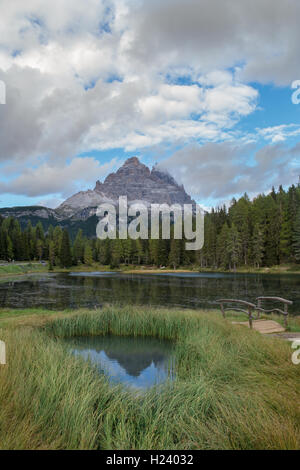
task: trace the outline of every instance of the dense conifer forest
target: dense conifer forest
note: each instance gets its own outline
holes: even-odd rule
[[[300,263],[300,188],[293,185],[287,191],[280,187],[267,195],[259,195],[251,201],[246,193],[238,200],[232,200],[230,207],[218,207],[205,215],[205,244],[201,251],[185,251],[185,240],[142,240],[111,240],[87,239],[80,228],[72,243],[67,228],[49,226],[46,233],[40,221],[35,227],[29,221],[26,228],[22,230],[18,220],[11,217],[0,219],[0,260],[13,261],[35,261],[47,260],[50,270],[56,266],[65,268],[81,264],[91,265],[95,262],[115,268],[122,264],[161,266],[168,266],[175,268],[194,265],[200,268],[225,269],[236,269],[242,265],[256,268],[277,265],[285,263]]]

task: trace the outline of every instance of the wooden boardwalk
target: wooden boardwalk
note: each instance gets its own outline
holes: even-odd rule
[[[267,320],[262,319],[258,320],[253,320],[253,329],[261,333],[261,334],[265,334],[282,333],[286,331],[284,327],[277,322],[272,320]],[[245,326],[250,327],[248,321],[243,322],[239,322],[233,321],[232,324],[242,325]]]

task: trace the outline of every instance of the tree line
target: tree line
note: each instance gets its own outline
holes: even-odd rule
[[[90,265],[95,262],[115,268],[122,264],[161,266],[169,266],[175,269],[181,266],[195,265],[201,268],[226,269],[236,269],[241,266],[263,267],[287,263],[300,263],[300,187],[291,186],[287,191],[280,186],[277,192],[273,189],[269,195],[261,194],[251,201],[246,194],[238,200],[233,199],[228,210],[225,206],[214,209],[205,215],[205,241],[203,249],[199,251],[185,251],[185,240],[174,240],[171,229],[171,240],[155,240],[110,239],[102,240],[84,237],[80,228],[73,243],[66,228],[50,226],[45,233],[41,221],[34,227],[29,220],[26,228],[22,230],[18,220],[11,217],[0,219],[0,260],[19,261],[47,260],[50,271],[54,267],[69,267],[80,264]]]

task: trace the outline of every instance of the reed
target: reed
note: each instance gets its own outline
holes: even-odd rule
[[[230,321],[224,321],[218,313],[130,307],[126,308],[107,306],[102,311],[68,313],[50,317],[36,327],[34,318],[14,328],[2,328],[1,337],[7,344],[8,365],[0,368],[0,449],[240,449],[298,449],[300,444],[299,367],[292,364],[290,344],[275,338],[267,338],[245,328],[231,325]],[[92,365],[77,357],[70,355],[61,338],[79,335],[102,335],[106,334],[151,336],[175,340],[176,381],[139,395],[134,394],[121,385],[111,385],[105,375],[100,375]]]

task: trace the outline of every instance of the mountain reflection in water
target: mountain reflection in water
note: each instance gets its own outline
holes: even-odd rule
[[[172,353],[173,343],[169,341],[162,341],[156,338],[138,337],[127,337],[110,335],[106,336],[78,337],[64,340],[74,354],[82,357],[86,360],[91,360],[92,363],[97,365],[98,369],[108,375],[110,380],[115,383],[120,382],[132,387],[140,389],[146,389],[154,385],[160,384],[168,379],[172,380],[174,377],[174,367]]]

